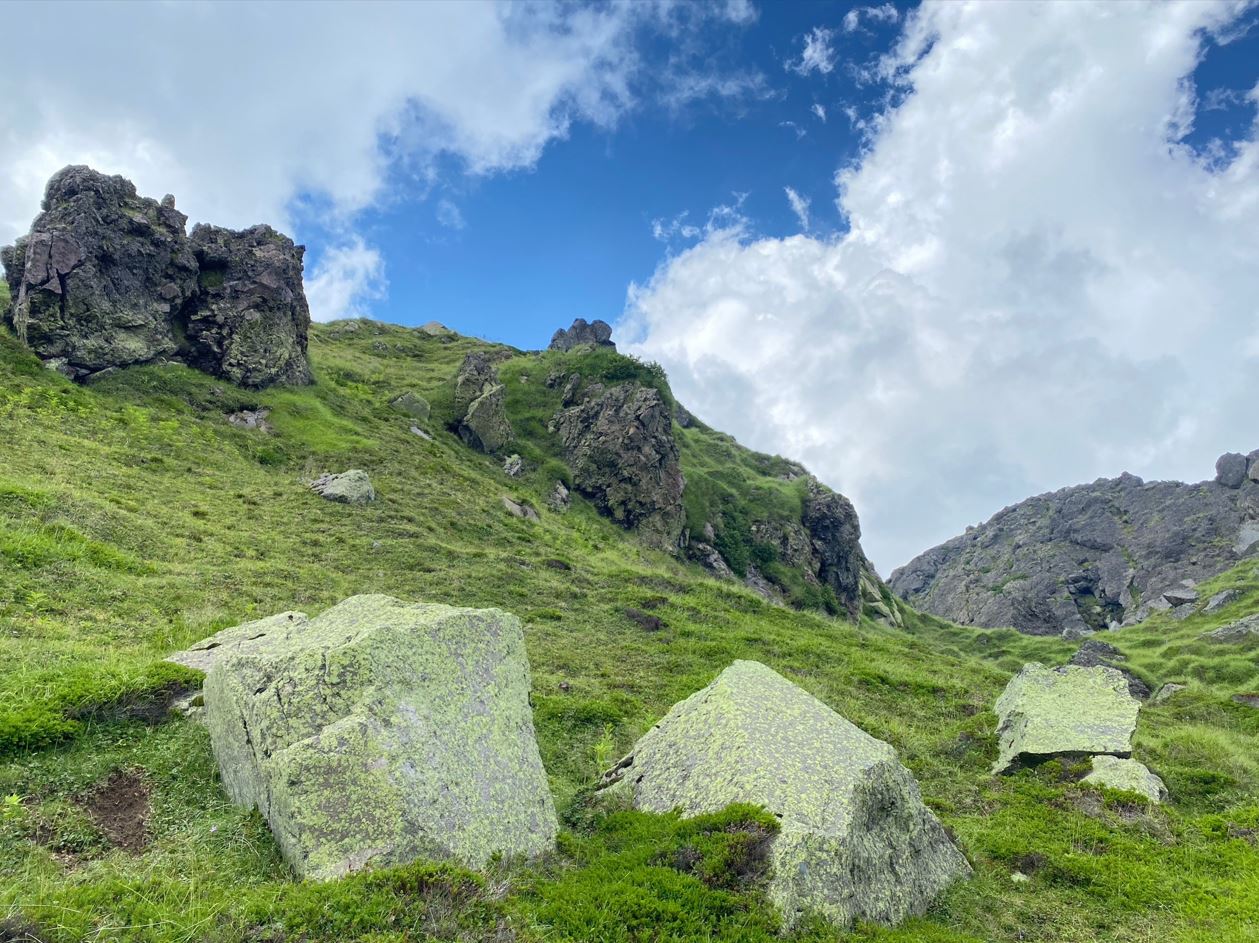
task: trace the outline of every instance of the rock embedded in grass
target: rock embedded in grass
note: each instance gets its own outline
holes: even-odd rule
[[[757,661],[735,661],[709,685],[675,706],[603,780],[612,790],[625,792],[637,808],[658,813],[679,809],[685,817],[714,812],[734,803],[761,805],[780,819],[781,827],[771,846],[773,871],[768,890],[788,926],[813,911],[844,927],[859,919],[892,925],[923,911],[944,888],[970,872],[969,864],[922,801],[916,782],[889,745],[870,736],[788,680]]]
[[[390,407],[395,411],[421,421],[428,420],[432,408],[426,399],[411,391],[407,391],[393,399],[390,403]]]
[[[1203,634],[1201,638],[1207,641],[1217,643],[1238,643],[1250,640],[1259,639],[1259,612],[1227,625]]]
[[[1133,759],[1124,759],[1109,755],[1099,755],[1092,758],[1092,771],[1081,782],[1144,795],[1152,803],[1160,803],[1167,798],[1167,789],[1162,779],[1153,773],[1143,764]]]
[[[1029,663],[1011,680],[993,708],[998,716],[999,757],[993,767],[993,773],[1008,772],[1019,765],[1059,755],[1111,754],[1122,757],[1130,755],[1140,704],[1130,693],[1127,678],[1115,668],[1067,666],[1053,670],[1038,663]]]
[[[347,599],[296,629],[268,634],[262,644],[229,653],[210,668],[205,687],[206,720],[225,789],[236,803],[257,807],[270,826],[281,851],[299,877],[330,879],[364,868],[425,859],[448,859],[470,867],[483,867],[493,854],[535,855],[553,848],[558,825],[535,737],[529,700],[530,676],[520,620],[502,610],[405,603],[387,596],[358,596]]]
[[[325,474],[314,480],[310,486],[311,490],[328,500],[340,503],[359,505],[369,503],[376,499],[376,494],[366,471],[353,469],[339,474]]]

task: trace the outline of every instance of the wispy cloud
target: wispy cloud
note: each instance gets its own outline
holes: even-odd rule
[[[811,107],[811,112],[825,124],[827,120],[827,111],[825,107],[819,103],[814,103]]]
[[[787,69],[803,76],[815,72],[825,75],[833,71],[837,57],[837,52],[832,43],[835,31],[822,27],[814,27],[804,38],[802,51],[798,59],[790,60],[784,65]]]
[[[435,214],[438,222],[444,227],[455,230],[463,230],[466,226],[466,221],[460,208],[449,199],[443,198],[437,201]]]
[[[785,186],[784,191],[789,204],[799,223],[801,230],[807,232],[810,227],[810,212],[811,200],[800,195],[796,190],[789,186]]]
[[[862,20],[871,21],[888,24],[899,22],[900,13],[892,3],[888,2],[878,6],[855,7],[848,11],[842,22],[843,30],[847,33],[856,32],[861,26]]]

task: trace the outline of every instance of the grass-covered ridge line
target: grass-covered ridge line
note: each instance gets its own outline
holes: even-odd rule
[[[247,392],[179,366],[130,369],[85,389],[48,370],[0,330],[0,432],[7,447],[0,477],[0,549],[0,590],[0,716],[67,719],[78,725],[47,746],[17,743],[0,760],[0,914],[33,923],[48,940],[526,940],[778,940],[776,920],[759,891],[753,844],[759,813],[743,808],[705,822],[594,809],[587,800],[591,782],[662,714],[738,657],[764,661],[897,750],[976,868],[973,879],[950,890],[931,913],[896,930],[802,927],[798,940],[961,941],[1226,941],[1251,939],[1259,916],[1259,712],[1231,701],[1232,694],[1259,689],[1254,647],[1197,642],[1198,634],[1259,607],[1259,573],[1245,563],[1202,589],[1235,585],[1243,596],[1219,614],[1151,623],[1107,635],[1147,682],[1188,681],[1190,689],[1141,714],[1135,753],[1166,780],[1173,801],[1155,810],[1075,784],[1072,770],[1056,762],[1000,780],[987,774],[995,753],[993,700],[1025,660],[1061,663],[1072,649],[1060,640],[965,629],[911,614],[907,632],[779,607],[640,544],[579,499],[565,516],[546,511],[551,452],[540,448],[525,479],[507,479],[498,460],[469,450],[444,428],[450,380],[464,355],[487,344],[368,323],[315,326],[310,343],[318,384],[308,389]],[[107,708],[75,718],[73,705],[109,705],[163,686],[150,672],[163,655],[229,625],[293,608],[314,614],[350,595],[369,592],[468,606],[502,606],[524,620],[540,749],[565,826],[557,853],[531,866],[507,863],[483,876],[425,863],[321,886],[293,884],[261,819],[231,805],[219,788],[204,728],[180,719],[152,726]],[[137,857],[118,849],[84,810],[84,797],[117,769],[136,773],[150,789],[149,847]],[[678,430],[688,481],[706,466],[765,489],[747,508],[752,517],[781,500],[789,513],[793,484],[719,437]],[[518,430],[530,404],[545,419],[547,359],[510,352],[501,367]],[[310,495],[304,480],[354,466],[369,471],[380,498],[353,510]],[[433,402],[432,443],[419,439],[387,402],[409,388]],[[273,435],[230,427],[227,412],[268,406]],[[503,511],[503,493],[530,499],[543,518],[533,525]],[[625,616],[632,607],[660,616],[665,628],[651,634]]]

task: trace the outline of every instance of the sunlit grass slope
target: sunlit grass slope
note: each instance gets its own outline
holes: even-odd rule
[[[178,366],[133,369],[81,388],[48,371],[0,330],[0,801],[0,916],[49,940],[277,941],[408,940],[775,940],[779,925],[760,894],[754,836],[770,824],[753,808],[683,823],[674,817],[600,811],[587,801],[591,780],[670,707],[736,658],[763,660],[896,749],[976,867],[973,879],[950,890],[931,913],[896,930],[801,928],[798,939],[929,941],[1020,940],[1227,941],[1259,938],[1259,711],[1231,702],[1231,694],[1259,688],[1254,649],[1194,641],[1219,618],[1155,623],[1109,635],[1149,682],[1189,681],[1190,690],[1142,714],[1136,753],[1165,778],[1174,800],[1158,810],[1077,786],[1060,763],[994,780],[993,699],[1025,659],[1064,660],[1071,646],[1003,631],[978,632],[911,615],[906,633],[767,604],[751,593],[641,545],[578,499],[566,515],[547,512],[545,497],[561,468],[545,428],[555,368],[664,383],[652,370],[611,355],[509,355],[500,366],[529,472],[517,480],[449,434],[449,381],[463,356],[482,342],[366,323],[317,326],[311,340],[316,386],[251,393]],[[485,876],[425,863],[316,886],[292,882],[260,818],[228,804],[218,785],[205,729],[183,718],[152,724],[131,718],[185,677],[161,657],[226,625],[288,609],[316,612],[349,595],[369,592],[514,611],[525,621],[540,746],[565,827],[557,853],[536,864],[505,863]],[[742,451],[717,433],[695,427],[680,433],[693,504],[716,502],[733,518],[790,512],[797,497],[773,460]],[[84,809],[95,786],[120,769],[137,775],[150,791],[149,845],[137,855],[116,847]],[[369,471],[380,500],[360,509],[321,501],[304,486],[315,474],[355,467]],[[411,389],[433,402],[432,442],[416,436],[388,400]],[[1219,619],[1259,609],[1259,574],[1246,566],[1219,579],[1245,592]],[[231,427],[225,415],[243,407],[269,407],[273,434]],[[537,524],[509,516],[502,495],[529,499],[542,513]],[[628,608],[651,610],[665,627],[650,633],[625,615]]]

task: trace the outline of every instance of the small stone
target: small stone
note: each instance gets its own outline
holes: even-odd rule
[[[310,484],[311,490],[328,500],[341,503],[360,505],[375,501],[376,495],[367,472],[354,469],[340,474],[324,474]]]
[[[406,391],[391,401],[390,406],[393,410],[423,422],[428,419],[431,411],[431,407],[427,400],[411,391]]]
[[[501,499],[504,506],[509,513],[518,518],[535,522],[541,520],[535,509],[525,502],[518,502],[505,495]]]
[[[506,475],[514,478],[520,476],[523,471],[524,465],[523,461],[520,455],[516,454],[512,454],[504,460],[503,470]]]
[[[255,410],[242,410],[228,415],[227,420],[230,424],[236,427],[264,432],[271,432],[272,426],[266,421],[272,411],[266,407]]]
[[[1198,592],[1194,588],[1187,586],[1180,586],[1163,592],[1161,597],[1165,600],[1173,607],[1180,607],[1195,602],[1198,598]]]
[[[1186,685],[1172,682],[1168,682],[1161,686],[1158,690],[1151,698],[1149,702],[1151,706],[1157,706],[1166,703],[1178,692],[1187,689]]]
[[[1010,873],[1010,880],[1016,884],[1021,884],[1030,882],[1031,878],[1027,875],[1018,871]]]
[[[411,433],[427,441],[433,441],[432,436],[424,430],[414,425],[410,426]]]
[[[418,328],[417,330],[430,336],[440,337],[452,335],[456,332],[454,332],[437,321],[429,321]]]
[[[1140,794],[1144,796],[1152,803],[1158,804],[1167,798],[1167,792],[1164,782],[1141,763],[1132,759],[1125,759],[1107,755],[1093,756],[1092,763],[1092,772],[1083,778],[1082,782]]]
[[[1239,693],[1233,695],[1231,699],[1236,703],[1255,708],[1259,708],[1259,693]]]

